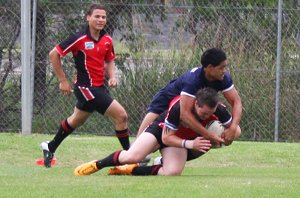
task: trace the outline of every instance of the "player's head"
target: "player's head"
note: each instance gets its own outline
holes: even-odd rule
[[[103,29],[106,24],[107,20],[106,12],[106,8],[103,6],[99,4],[91,4],[87,11],[86,16],[87,21],[90,28],[94,30],[99,31]]]
[[[207,50],[202,54],[201,59],[201,63],[204,68],[205,72],[205,77],[209,80],[211,81],[216,80],[223,80],[226,70],[226,66],[228,65],[226,53],[221,49],[217,48],[212,48]]]
[[[216,110],[219,100],[218,93],[214,89],[207,87],[199,90],[198,91],[196,94],[195,111],[196,115],[202,120],[204,120],[211,116]]]
[[[215,67],[219,65],[224,61],[228,59],[227,58],[226,54],[222,49],[216,48],[212,48],[207,50],[202,54],[201,59],[201,63],[203,67],[206,67],[210,65],[215,66]]]

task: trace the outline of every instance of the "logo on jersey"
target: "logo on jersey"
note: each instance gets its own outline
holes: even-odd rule
[[[94,42],[85,42],[85,49],[93,49],[94,47]]]

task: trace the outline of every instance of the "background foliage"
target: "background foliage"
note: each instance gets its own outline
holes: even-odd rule
[[[277,30],[277,1],[273,0],[263,1],[250,0],[236,1],[227,0],[199,1],[194,0],[186,1],[155,0],[141,1],[94,1],[106,5],[109,11],[108,18],[107,30],[113,37],[117,57],[116,62],[118,67],[119,87],[110,90],[112,94],[126,109],[130,117],[129,124],[133,134],[137,131],[138,126],[153,95],[169,81],[190,68],[200,65],[200,57],[203,51],[211,47],[219,47],[224,49],[227,53],[230,64],[229,70],[243,101],[244,111],[241,125],[243,132],[241,139],[248,140],[273,141],[274,137],[274,130]],[[57,80],[53,74],[48,58],[49,51],[58,43],[64,39],[71,33],[80,29],[85,23],[85,12],[87,7],[92,1],[66,0],[57,2],[53,1],[39,0],[36,19],[36,37],[34,75],[34,98],[33,133],[55,133],[61,120],[67,117],[72,113],[75,102],[75,96],[64,97],[59,93]],[[21,127],[20,80],[20,2],[16,0],[10,1],[1,0],[0,6],[0,131],[19,131]],[[280,99],[280,126],[279,141],[299,141],[300,119],[300,111],[298,103],[299,95],[300,29],[299,21],[300,13],[300,3],[296,0],[283,2],[283,15]],[[112,123],[107,119],[96,113],[85,124],[74,133],[92,133],[102,135],[112,135],[113,129]],[[74,80],[74,70],[72,56],[67,56],[64,60],[63,65],[70,81]]]

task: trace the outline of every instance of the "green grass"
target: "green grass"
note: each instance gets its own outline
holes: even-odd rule
[[[35,165],[35,160],[42,157],[39,148],[39,143],[44,140],[49,140],[54,136],[44,135],[37,135],[23,136],[18,134],[0,133],[0,197],[52,197],[110,197],[127,198],[138,197],[181,197],[207,197],[245,197],[249,198],[266,197],[299,197],[300,193],[300,144],[294,143],[268,143],[246,142],[234,142],[231,146],[220,149],[215,149],[198,159],[188,162],[182,176],[166,177],[150,176],[146,177],[126,176],[106,176],[107,168],[93,175],[84,177],[77,177],[73,175],[74,168],[81,163],[95,159],[101,159],[119,148],[118,140],[114,137],[84,136],[78,136],[72,135],[66,139],[56,153],[57,165],[49,169]],[[151,156],[157,156],[157,152]]]

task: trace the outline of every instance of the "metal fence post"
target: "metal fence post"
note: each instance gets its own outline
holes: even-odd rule
[[[22,134],[26,135],[31,134],[32,122],[31,124],[32,116],[32,104],[30,100],[32,100],[30,86],[31,82],[30,67],[31,62],[30,58],[31,54],[31,35],[30,31],[31,27],[30,22],[31,24],[31,13],[30,9],[31,5],[31,1],[23,0],[21,0],[21,60],[22,76],[21,81],[22,79],[22,94],[21,98],[22,108]]]
[[[279,130],[278,132],[279,127],[280,117],[279,118],[280,106],[280,70],[281,52],[281,40],[282,22],[282,0],[278,0],[278,24],[277,29],[278,27],[277,38],[277,46],[276,65],[276,81],[275,100],[275,122],[274,141],[277,142],[278,142],[278,138]]]

